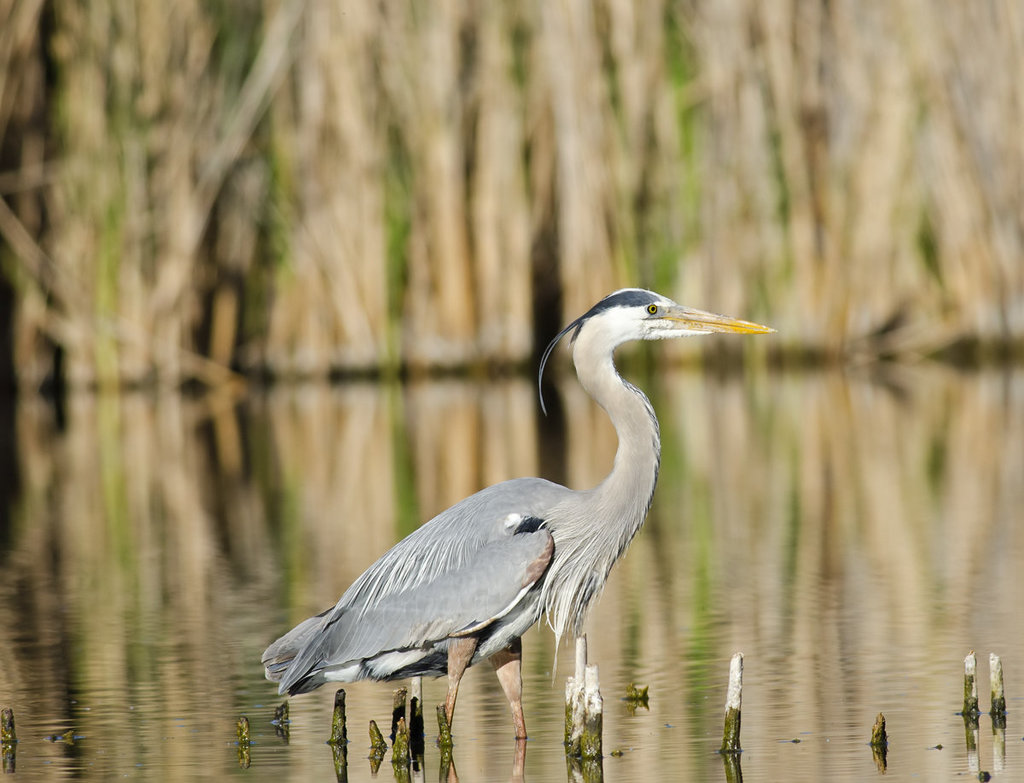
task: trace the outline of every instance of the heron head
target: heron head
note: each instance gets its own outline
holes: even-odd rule
[[[622,343],[634,340],[657,340],[688,336],[711,334],[716,332],[750,334],[771,333],[776,330],[766,326],[681,305],[655,292],[636,288],[627,288],[615,292],[603,298],[588,311],[568,325],[553,338],[542,355],[538,376],[539,388],[547,360],[562,337],[571,332],[571,342],[575,342],[583,330],[595,330],[595,336],[599,335],[607,346],[609,353]],[[541,408],[546,411],[541,393]]]

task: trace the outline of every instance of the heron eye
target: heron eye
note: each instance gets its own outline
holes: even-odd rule
[[[649,304],[646,309],[649,314],[653,315],[657,314],[658,310],[658,306],[655,304]]]

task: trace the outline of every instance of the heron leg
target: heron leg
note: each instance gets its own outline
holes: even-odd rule
[[[498,679],[511,706],[513,721],[517,739],[527,739],[522,703],[522,685],[521,668],[522,648],[521,639],[516,638],[509,646],[493,655],[491,661],[495,669]]]
[[[513,767],[510,779],[510,783],[524,783],[524,778],[526,754],[526,747],[527,743],[525,739],[517,739],[515,743],[515,749],[513,761]]]
[[[445,704],[445,714],[450,728],[452,723],[456,699],[460,681],[465,671],[472,659],[479,641],[474,637],[466,637],[453,642],[448,651],[448,691]]]

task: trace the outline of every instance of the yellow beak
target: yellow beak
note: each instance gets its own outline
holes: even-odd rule
[[[714,332],[752,334],[772,333],[777,330],[767,326],[730,317],[683,306],[677,306],[671,308],[659,317],[679,324],[678,328],[696,332]]]

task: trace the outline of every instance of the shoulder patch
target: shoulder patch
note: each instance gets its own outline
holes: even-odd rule
[[[544,526],[545,520],[537,517],[530,516],[522,518],[514,530],[513,535],[524,533],[533,533]]]

